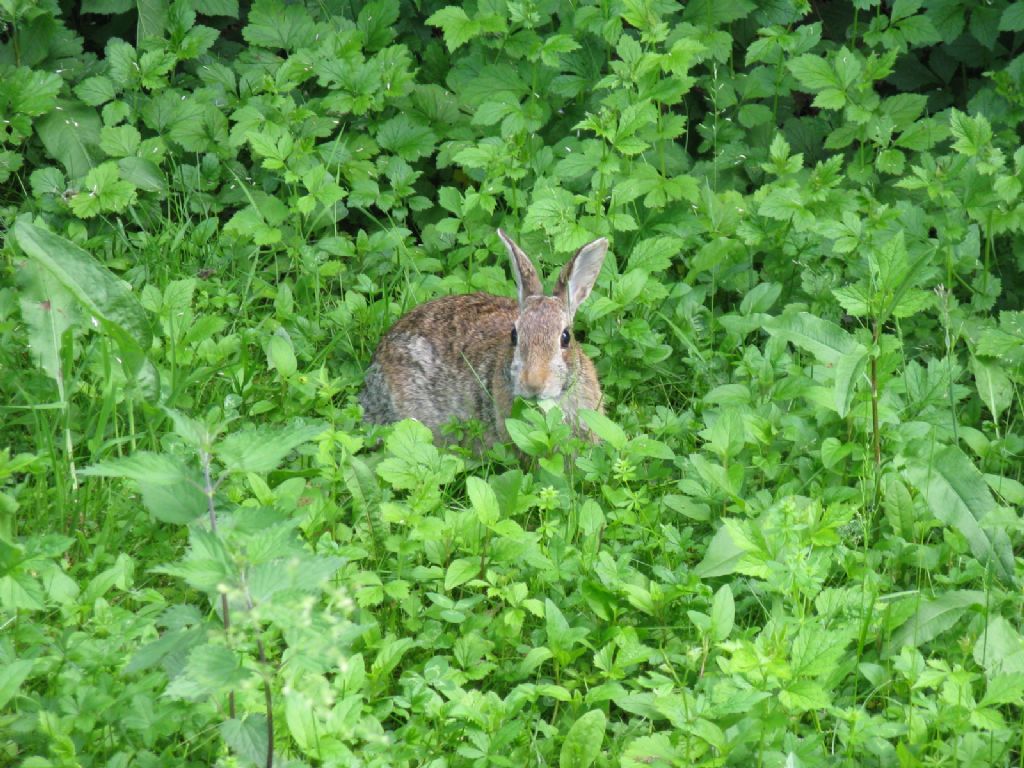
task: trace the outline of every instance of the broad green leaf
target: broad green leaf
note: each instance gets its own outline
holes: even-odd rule
[[[0,710],[2,710],[18,691],[21,685],[31,672],[34,662],[28,659],[14,659],[6,662],[0,669]]]
[[[836,411],[841,418],[845,418],[848,413],[859,382],[861,382],[869,357],[868,350],[859,345],[854,352],[840,356],[835,365],[834,395]]]
[[[102,123],[95,109],[79,103],[64,102],[59,104],[60,108],[49,112],[35,123],[36,130],[48,153],[64,166],[70,179],[79,179],[103,159],[103,154],[98,147]]]
[[[444,584],[445,591],[450,591],[463,584],[479,576],[481,563],[479,558],[459,558],[451,562],[446,572]]]
[[[997,615],[990,618],[981,636],[974,646],[973,653],[975,661],[991,675],[1001,674],[1024,675],[1024,638],[1014,626],[1002,616]]]
[[[214,452],[230,472],[241,472],[266,473],[275,469],[291,451],[303,444],[311,441],[325,431],[325,425],[319,422],[307,423],[301,420],[296,420],[290,424],[282,426],[262,426],[252,427],[229,435],[214,447]]]
[[[313,44],[317,34],[316,27],[304,5],[279,3],[275,0],[257,0],[249,10],[248,23],[242,31],[243,37],[252,45],[275,50],[292,50]]]
[[[447,6],[434,13],[426,19],[426,24],[440,28],[443,33],[445,44],[449,52],[453,52],[473,38],[480,32],[477,24],[469,18],[465,10],[456,6]]]
[[[607,720],[603,711],[594,709],[588,712],[577,719],[567,733],[560,752],[559,768],[590,768],[600,753],[605,734]]]
[[[1010,583],[1015,583],[1013,550],[1008,535],[1003,530],[992,530],[982,527],[982,520],[996,505],[981,473],[958,446],[949,446],[934,455],[930,463],[919,461],[910,462],[905,471],[906,478],[921,492],[934,516],[963,535],[967,541],[973,554],[986,566],[991,567],[997,576]]]
[[[745,550],[735,543],[727,526],[722,525],[716,532],[706,550],[703,559],[694,569],[694,573],[702,579],[706,579],[729,575],[736,572],[736,567],[746,554]]]
[[[773,318],[764,327],[770,334],[778,336],[800,348],[810,352],[823,363],[835,366],[844,355],[852,355],[864,348],[850,334],[844,331],[836,324],[805,312],[784,315]]]
[[[1014,396],[1014,387],[1003,366],[983,361],[978,358],[972,358],[971,365],[978,393],[994,419],[998,420],[1003,412],[1011,407]]]
[[[28,328],[29,351],[34,361],[52,379],[62,385],[64,374],[62,363],[65,339],[70,340],[71,336],[64,337],[67,331],[80,323],[78,308],[71,293],[49,272],[40,265],[30,261],[18,270],[19,299],[22,317]],[[66,359],[71,359],[70,353]]]
[[[471,476],[466,479],[467,491],[472,505],[481,524],[488,526],[495,524],[500,518],[499,504],[495,492],[486,481],[478,477]]]
[[[999,23],[999,30],[1015,32],[1024,31],[1024,2],[1017,1],[1004,8]]]
[[[380,146],[409,161],[414,161],[431,153],[437,140],[436,134],[427,126],[413,122],[407,115],[399,114],[380,125],[376,137]]]
[[[243,719],[225,719],[220,726],[220,732],[225,743],[232,751],[251,763],[258,765],[266,763],[268,751],[268,742],[267,719],[265,715],[259,713],[247,714]]]
[[[270,367],[277,370],[282,376],[287,377],[293,376],[297,370],[297,360],[290,340],[276,333],[269,339],[267,351]]]
[[[998,673],[988,679],[984,696],[979,703],[980,706],[998,706],[1006,704],[1017,704],[1024,699],[1024,672],[1015,672],[1013,673]]]
[[[947,591],[934,598],[921,598],[918,609],[890,638],[887,648],[887,655],[891,656],[899,653],[905,645],[918,648],[928,643],[953,626],[970,607],[985,605],[986,599],[985,593],[973,590]]]
[[[837,88],[841,86],[840,81],[830,63],[823,58],[812,54],[805,54],[787,62],[787,67],[805,89],[814,92],[827,88]]]
[[[137,377],[147,388],[147,395],[155,397],[159,387],[155,368],[144,358],[152,343],[152,332],[147,314],[126,284],[93,259],[91,255],[66,239],[30,224],[26,219],[18,219],[13,229],[14,238],[25,253],[47,271],[69,291],[100,324],[101,329],[115,340],[123,356],[122,364],[127,374],[133,378]]]
[[[80,470],[81,475],[115,478],[123,478],[139,482],[144,482],[154,485],[173,485],[178,486],[191,482],[191,472],[176,458],[162,454],[145,451],[139,451],[129,456],[105,460]]]
[[[625,447],[627,440],[625,432],[614,422],[602,413],[589,409],[581,409],[579,415],[590,430],[601,439],[607,442],[617,450],[621,450]]]
[[[74,93],[86,104],[93,107],[99,106],[114,99],[116,94],[113,82],[106,76],[100,75],[87,78],[77,85],[74,89]]]
[[[721,642],[728,638],[733,629],[735,616],[735,605],[732,591],[728,584],[724,584],[716,593],[712,602],[711,616],[712,638],[713,642]]]

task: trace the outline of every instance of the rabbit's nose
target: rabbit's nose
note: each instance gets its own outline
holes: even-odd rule
[[[536,397],[544,390],[546,382],[543,371],[526,370],[521,379],[521,388],[523,396],[532,397]]]

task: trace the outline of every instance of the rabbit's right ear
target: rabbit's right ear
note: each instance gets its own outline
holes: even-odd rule
[[[518,291],[518,300],[521,307],[529,296],[544,295],[543,287],[535,269],[530,259],[514,241],[502,230],[498,228],[497,232],[507,248],[512,264]]]

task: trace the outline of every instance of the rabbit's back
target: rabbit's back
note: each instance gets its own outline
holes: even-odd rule
[[[375,423],[389,423],[410,417],[418,419],[439,435],[441,427],[453,418],[481,420],[493,430],[494,408],[492,385],[499,368],[507,368],[509,357],[504,348],[510,346],[510,334],[518,313],[518,305],[514,299],[483,293],[441,297],[416,307],[397,321],[381,340],[366,376],[364,388],[360,396],[366,419]]]

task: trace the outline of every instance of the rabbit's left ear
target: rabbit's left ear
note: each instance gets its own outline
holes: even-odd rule
[[[509,255],[518,291],[518,300],[521,308],[525,303],[526,299],[532,296],[544,294],[543,287],[538,275],[530,259],[525,253],[502,229],[498,229],[497,233],[505,245]]]
[[[570,318],[574,316],[579,305],[589,296],[599,274],[609,246],[607,238],[600,238],[582,247],[563,268],[560,274],[553,293],[557,297],[563,298],[566,302]]]

